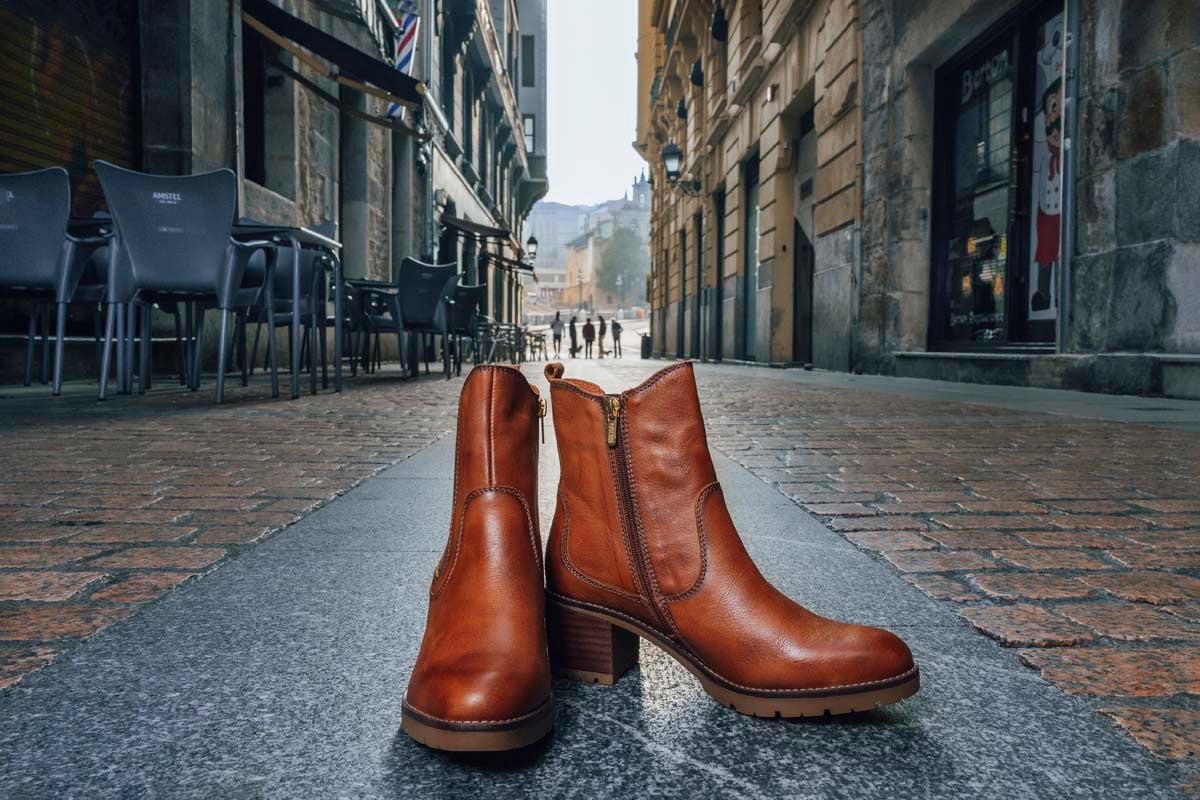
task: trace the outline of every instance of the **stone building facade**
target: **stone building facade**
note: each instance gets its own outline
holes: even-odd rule
[[[340,67],[298,55],[243,20],[251,1],[205,2],[198,0],[80,0],[66,16],[58,5],[17,0],[0,6],[0,25],[7,31],[5,57],[25,65],[60,64],[56,69],[13,69],[11,125],[0,126],[0,172],[62,164],[70,170],[78,216],[102,209],[103,201],[90,166],[96,157],[157,174],[189,174],[227,167],[239,174],[239,215],[275,222],[309,225],[328,220],[338,221],[346,277],[391,280],[404,257],[457,260],[470,281],[489,282],[487,313],[502,320],[520,320],[521,276],[512,258],[523,247],[525,218],[546,190],[546,0],[418,0],[414,6],[421,19],[412,76],[424,84],[423,102],[405,110],[399,120],[387,117],[388,100],[337,82],[328,73]],[[391,68],[396,56],[397,4],[389,0],[268,0],[275,7]],[[85,309],[73,309],[71,349],[87,350],[92,327]],[[3,334],[24,331],[24,309],[5,306]],[[448,219],[506,233],[492,239],[446,227]],[[0,348],[0,369],[11,374],[23,342]],[[524,118],[538,117],[540,137],[526,145]]]
[[[661,355],[812,364],[819,368],[1107,391],[1200,396],[1200,255],[1196,193],[1200,140],[1194,110],[1200,97],[1200,6],[1193,0],[732,0],[641,0],[640,13],[638,128],[635,146],[648,161],[655,181],[651,280],[654,350]],[[669,144],[682,152],[681,174],[667,176],[663,155]]]

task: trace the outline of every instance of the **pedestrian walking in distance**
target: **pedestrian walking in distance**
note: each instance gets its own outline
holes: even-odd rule
[[[622,358],[621,342],[622,325],[614,318],[611,324],[611,328],[613,343],[613,356],[617,358]]]
[[[598,315],[599,330],[598,335],[598,346],[599,358],[603,358],[606,353],[604,346],[607,333],[607,324],[602,315]]]
[[[561,358],[560,354],[564,324],[561,318],[561,312],[556,312],[555,316],[550,325],[551,331],[555,358]]]
[[[593,344],[595,337],[595,328],[589,316],[583,326],[582,331],[584,342],[585,358],[592,358],[592,353]]]
[[[570,345],[570,358],[576,358],[579,350],[578,344],[577,323],[577,317],[572,315],[568,325]]]

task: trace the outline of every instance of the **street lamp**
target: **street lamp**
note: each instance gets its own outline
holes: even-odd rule
[[[667,180],[670,185],[680,189],[686,194],[694,195],[699,194],[701,187],[699,180],[681,180],[683,155],[682,151],[676,143],[670,142],[662,148],[660,155],[662,159]]]
[[[528,261],[532,264],[536,259],[538,247],[538,241],[535,236],[531,235],[527,242],[527,251]]]
[[[676,143],[672,142],[666,145],[662,148],[661,155],[667,179],[669,183],[674,183],[679,180],[681,173],[682,159],[683,153]]]
[[[581,271],[577,277],[578,283],[578,303],[577,310],[582,311],[583,306],[582,302],[583,296],[582,294],[583,284],[582,274]]]

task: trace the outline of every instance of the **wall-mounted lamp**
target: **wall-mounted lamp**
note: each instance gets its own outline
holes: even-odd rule
[[[686,194],[699,194],[701,187],[699,180],[691,180],[685,181],[681,180],[683,156],[682,150],[672,141],[662,148],[661,155],[668,184],[681,190]]]

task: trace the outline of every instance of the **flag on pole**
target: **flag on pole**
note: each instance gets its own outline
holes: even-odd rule
[[[404,75],[411,75],[413,66],[420,20],[418,13],[418,0],[393,0],[398,24],[396,36],[395,68]],[[397,117],[402,111],[400,104],[391,103],[387,111],[387,117]]]

